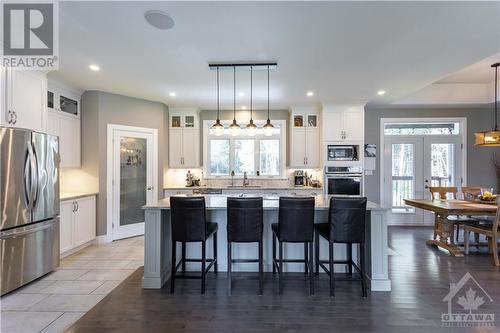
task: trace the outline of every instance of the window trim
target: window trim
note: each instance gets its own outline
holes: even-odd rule
[[[210,153],[210,148],[209,143],[211,138],[216,139],[230,139],[230,171],[232,170],[234,162],[234,146],[233,141],[236,139],[254,139],[254,160],[255,170],[260,170],[260,140],[273,139],[278,139],[280,143],[280,174],[275,176],[263,175],[249,175],[248,179],[287,179],[286,174],[286,120],[273,120],[273,124],[280,126],[280,134],[276,134],[272,136],[267,136],[257,135],[252,138],[243,134],[240,136],[234,137],[229,134],[218,136],[214,136],[210,134],[210,127],[216,120],[203,120],[203,171],[205,179],[231,179],[231,175],[210,175],[210,163],[209,159]],[[267,122],[259,120],[254,120],[254,123],[260,128]],[[230,125],[232,121],[220,121],[226,127]],[[239,179],[243,178],[243,175],[235,175],[233,179]]]

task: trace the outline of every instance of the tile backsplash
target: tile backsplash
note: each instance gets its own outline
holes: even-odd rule
[[[297,169],[286,169],[286,178],[250,178],[250,184],[266,187],[286,187],[293,186],[294,178],[294,171]],[[188,169],[168,169],[164,174],[164,187],[185,187],[185,180]],[[189,171],[197,177],[201,179],[201,186],[218,187],[223,187],[231,184],[231,178],[219,178],[203,179],[203,169],[189,169]],[[313,175],[313,180],[318,180],[323,184],[323,172],[319,169],[302,169],[306,172]],[[241,177],[234,177],[234,184],[238,186],[242,181]]]

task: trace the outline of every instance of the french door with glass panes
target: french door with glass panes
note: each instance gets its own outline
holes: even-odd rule
[[[112,134],[112,152],[113,158],[112,175],[112,239],[115,240],[144,234],[144,226],[145,216],[142,207],[157,200],[158,192],[156,188],[157,180],[157,130],[113,125]]]
[[[384,175],[383,179],[384,193],[384,206],[390,208],[388,219],[388,224],[409,225],[432,225],[434,221],[434,214],[405,205],[404,198],[431,199],[429,187],[434,186],[461,186],[463,178],[462,169],[462,157],[463,151],[461,135],[409,135],[405,136],[391,135],[384,138]]]

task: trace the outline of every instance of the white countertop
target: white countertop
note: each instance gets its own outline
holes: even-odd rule
[[[206,208],[209,210],[226,209],[227,197],[233,197],[241,195],[227,195],[221,194],[213,195],[215,194],[201,195],[190,195],[177,195],[180,196],[201,196],[205,197],[206,203]],[[279,208],[279,196],[274,195],[255,195],[247,194],[243,197],[250,197],[263,196],[263,208],[267,210],[274,210]],[[318,195],[314,196],[315,200],[315,210],[328,210],[331,196]],[[158,203],[146,205],[142,209],[170,209],[170,204],[169,197],[157,201]],[[387,210],[378,204],[373,202],[368,201],[367,206],[367,210],[374,211],[382,211]]]
[[[290,186],[253,186],[251,185],[246,187],[242,186],[194,186],[190,187],[180,186],[164,187],[164,190],[194,190],[198,189],[231,190],[323,190],[323,187],[316,187],[304,186],[300,187]]]
[[[60,201],[73,200],[81,198],[90,196],[94,196],[98,194],[98,192],[61,192],[60,195]]]

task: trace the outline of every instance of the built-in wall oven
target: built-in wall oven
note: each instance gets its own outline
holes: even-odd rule
[[[362,187],[363,174],[361,166],[355,166],[335,167],[327,166],[325,169],[325,187],[327,195],[346,195],[363,196],[363,185]]]

